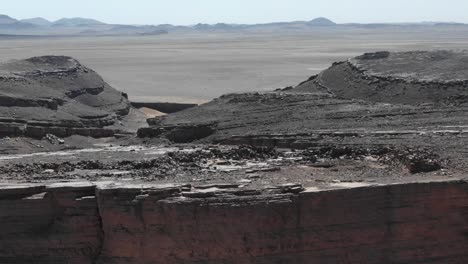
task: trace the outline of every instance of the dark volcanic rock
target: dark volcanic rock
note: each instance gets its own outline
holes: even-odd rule
[[[164,136],[166,138],[175,143],[188,143],[205,138],[215,133],[216,129],[216,123],[203,123],[199,124],[178,124],[174,126],[150,127],[146,128],[142,128],[138,130],[138,136],[143,138],[146,137]]]
[[[460,158],[466,156],[460,147],[468,143],[465,136],[468,132],[464,125],[468,122],[468,118],[465,113],[468,109],[468,52],[433,51],[431,52],[405,52],[401,53],[381,52],[365,54],[347,61],[333,64],[330,68],[291,89],[260,93],[232,94],[226,95],[206,104],[167,116],[152,124],[152,130],[168,127],[186,126],[190,124],[194,127],[210,122],[218,124],[214,133],[197,141],[225,144],[243,145],[243,144],[300,149],[317,148],[331,144],[336,148],[343,146],[387,146],[400,148],[429,146],[443,155]],[[435,164],[408,161],[409,171],[428,171],[441,167]]]
[[[326,91],[342,98],[351,99],[361,99],[366,101],[416,105],[427,103],[435,103],[442,102],[446,99],[468,95],[468,52],[442,51],[423,51],[390,53],[391,52],[368,53],[335,65],[319,74],[317,78],[299,85],[295,90],[304,92],[319,91]]]
[[[18,136],[23,135],[40,138],[48,134],[53,134],[61,137],[75,134],[98,137],[113,135],[113,130],[104,128],[116,124],[119,118],[128,114],[130,110],[130,104],[123,94],[109,86],[98,74],[82,65],[75,59],[63,56],[44,56],[6,62],[0,64],[0,109],[1,135],[6,136]]]

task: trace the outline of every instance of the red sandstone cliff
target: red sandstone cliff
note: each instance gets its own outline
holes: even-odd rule
[[[174,263],[367,263],[468,263],[468,183],[460,181],[393,185],[294,193],[261,194],[244,196],[244,192],[218,192],[198,194],[188,191],[187,187],[129,186],[125,187],[82,185],[77,187],[67,186],[46,186],[7,188],[0,189],[0,217],[2,224],[0,231],[0,263],[133,263],[137,264]]]

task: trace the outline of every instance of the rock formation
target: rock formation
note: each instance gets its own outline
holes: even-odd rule
[[[344,62],[338,63],[321,73],[317,77],[298,86],[295,90],[304,92],[317,91],[327,92],[341,98],[352,99],[358,99],[373,102],[381,102],[395,104],[419,105],[423,104],[466,103],[466,98],[468,94],[468,74],[467,70],[468,52],[442,51],[417,51],[413,52],[399,52],[395,53],[385,52],[370,53],[362,55]]]
[[[245,144],[263,146],[303,149],[331,144],[337,145],[364,146],[430,147],[439,150],[442,156],[465,157],[459,146],[467,143],[466,139],[468,118],[465,113],[468,109],[468,73],[466,69],[468,62],[468,52],[432,51],[430,52],[381,52],[362,55],[344,62],[336,63],[328,69],[293,88],[282,89],[272,92],[237,94],[229,94],[203,105],[167,116],[149,120],[150,128],[140,129],[140,137],[153,136],[171,138],[180,132],[180,125],[189,133],[193,133],[197,127],[211,124],[211,133],[205,133],[205,138],[193,137],[194,142],[203,142],[240,145]],[[187,130],[191,125],[194,130]]]
[[[119,119],[129,114],[131,107],[125,95],[109,86],[98,74],[82,65],[73,58],[61,56],[45,56],[21,60],[11,61],[0,64],[0,136],[25,136],[37,138],[41,138],[48,134],[53,134],[60,137],[64,137],[76,134],[95,137],[113,136],[114,128],[118,128]]]
[[[340,263],[398,264],[415,263],[468,263],[468,186],[465,178],[468,171],[468,155],[464,146],[468,145],[467,112],[468,56],[466,52],[434,51],[397,53],[381,52],[367,54],[339,63],[295,87],[260,93],[229,94],[203,105],[148,120],[149,127],[138,129],[138,138],[127,138],[91,148],[43,153],[8,154],[8,148],[0,158],[0,263],[167,264]],[[41,57],[2,65],[3,124],[15,135],[41,136],[44,130],[51,134],[76,133],[82,129],[113,132],[121,118],[131,109],[125,96],[109,87],[93,72],[72,59],[64,57]],[[48,134],[44,140],[60,143],[64,140]],[[19,124],[16,131],[11,124]]]
[[[468,259],[468,242],[466,235],[468,221],[466,217],[468,202],[467,182],[449,181],[385,186],[365,186],[343,189],[337,186],[325,191],[311,189],[300,193],[262,192],[247,195],[229,190],[212,190],[211,196],[197,196],[197,191],[186,185],[167,186],[146,184],[133,185],[106,184],[96,186],[90,183],[19,186],[0,189],[0,216],[1,222],[0,263],[36,263],[40,264],[59,263],[94,264],[123,263],[159,263],[164,264],[183,263],[365,263],[465,263]]]

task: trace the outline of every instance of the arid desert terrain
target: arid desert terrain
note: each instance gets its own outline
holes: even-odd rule
[[[448,31],[435,26],[429,30],[391,29],[326,30],[299,34],[222,34],[216,33],[128,37],[0,37],[0,223],[0,264],[32,263],[127,264],[157,263],[172,264],[211,264],[358,263],[409,264],[468,263],[468,132],[468,52],[465,25]],[[185,105],[160,102],[202,103],[174,111]]]
[[[382,50],[397,51],[439,49],[462,49],[468,47],[468,33],[455,31],[394,31],[387,29],[382,31],[366,30],[347,31],[315,32],[291,35],[279,34],[258,34],[254,35],[242,34],[173,34],[157,36],[105,37],[71,37],[65,38],[55,37],[15,38],[7,37],[0,40],[0,60],[19,59],[45,55],[64,55],[74,57],[82,63],[98,72],[113,87],[129,94],[131,101],[157,101],[203,103],[227,93],[255,91],[265,91],[294,85],[330,66],[333,62],[345,60],[363,53]]]

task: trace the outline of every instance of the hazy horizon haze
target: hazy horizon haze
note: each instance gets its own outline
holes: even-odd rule
[[[60,0],[44,0],[40,1],[22,0],[11,1],[3,4],[1,13],[20,19],[42,17],[52,21],[65,17],[81,17],[90,18],[113,24],[161,24],[192,25],[198,23],[226,23],[249,24],[303,20],[310,20],[317,17],[326,17],[338,23],[391,23],[437,21],[468,23],[468,18],[465,13],[468,8],[468,1],[460,0],[413,0],[409,2],[404,0],[382,1],[360,0],[351,1],[343,0],[312,1],[306,0],[227,0],[223,1],[209,0],[192,1],[188,0],[137,0],[133,1],[121,0],[82,0],[78,2],[72,2]]]

